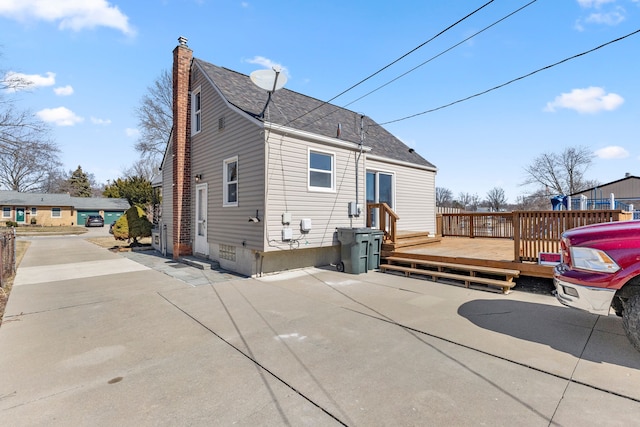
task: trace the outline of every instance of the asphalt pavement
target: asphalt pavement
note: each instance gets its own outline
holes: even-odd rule
[[[330,268],[312,268],[249,279],[220,270],[200,269],[160,256],[156,251],[113,253],[76,236],[34,237],[19,268],[0,331],[0,415],[3,425],[18,426],[155,426],[162,425],[369,426],[468,425],[579,426],[636,425],[640,419],[640,354],[628,343],[618,317],[600,317],[563,307],[552,296],[515,291],[507,295],[376,272],[350,276]]]

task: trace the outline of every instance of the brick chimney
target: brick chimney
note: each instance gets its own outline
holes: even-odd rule
[[[192,254],[191,225],[191,169],[190,146],[191,142],[190,117],[190,70],[193,52],[187,45],[187,39],[183,37],[178,37],[179,45],[173,50],[173,137],[172,144],[173,166],[173,259]]]

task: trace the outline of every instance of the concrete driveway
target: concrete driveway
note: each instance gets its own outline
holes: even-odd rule
[[[90,244],[81,237],[35,237],[19,269],[0,333],[0,417],[6,425],[240,425],[299,426],[520,425],[535,426],[636,425],[640,417],[640,355],[628,343],[617,317],[599,317],[562,307],[552,297],[519,292],[503,295],[374,272],[355,276],[326,269],[309,269],[254,279],[226,277],[218,281],[194,269],[183,277],[202,277],[202,281],[179,280],[160,271],[193,269],[149,253],[127,258]]]

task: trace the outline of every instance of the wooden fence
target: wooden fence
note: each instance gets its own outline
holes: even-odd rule
[[[512,239],[514,243],[514,260],[538,262],[539,252],[559,252],[559,241],[562,233],[566,230],[585,225],[626,220],[632,220],[632,213],[619,210],[590,210],[588,211],[515,211],[507,213],[474,213],[444,214],[438,215],[438,233],[443,236],[495,238]]]
[[[5,280],[15,274],[16,268],[16,263],[15,230],[11,229],[12,230],[4,230],[0,231],[0,287],[4,286]]]

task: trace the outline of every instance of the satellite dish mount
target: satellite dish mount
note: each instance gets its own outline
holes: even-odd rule
[[[280,68],[273,67],[272,69],[257,70],[251,73],[250,78],[255,85],[268,92],[268,97],[265,105],[258,117],[260,118],[264,118],[264,114],[271,100],[271,97],[274,92],[284,87],[287,81],[286,75],[282,74]]]

